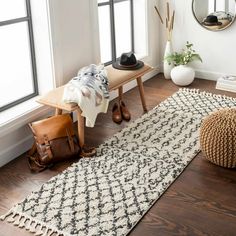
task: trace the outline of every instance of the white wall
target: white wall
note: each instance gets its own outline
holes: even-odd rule
[[[159,7],[159,5],[161,1],[155,0],[146,0],[147,2],[147,13],[148,35],[148,52],[149,56],[147,60],[145,61],[148,63],[159,70],[161,66],[162,60],[160,60],[160,46],[159,46],[161,41],[160,24],[155,11],[154,8],[155,5]]]
[[[193,43],[196,50],[201,56],[203,60],[203,63],[194,63],[194,67],[196,68],[197,76],[207,79],[215,80],[222,74],[231,74],[236,75],[236,66],[235,62],[236,48],[235,44],[236,40],[236,22],[229,28],[225,30],[216,32],[212,32],[207,30],[199,25],[196,21],[192,13],[192,0],[172,0],[171,2],[173,7],[176,9],[176,19],[174,27],[173,40],[172,39],[174,50],[180,50],[185,44],[187,40]],[[164,34],[162,27],[162,36],[160,61],[164,53],[164,49],[166,40]],[[164,14],[165,6],[165,1],[160,1],[162,14]]]
[[[79,68],[94,62],[93,57],[93,38],[92,21],[90,15],[91,14],[90,7],[90,1],[80,0],[50,0],[51,25],[52,27],[52,41],[53,45],[56,75],[57,85],[63,84],[69,81],[72,77],[76,75]]]

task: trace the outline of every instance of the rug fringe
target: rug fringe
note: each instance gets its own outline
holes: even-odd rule
[[[2,220],[4,220],[9,216],[12,214],[12,210],[8,211],[4,216],[3,214],[0,218],[0,220],[4,221]]]
[[[198,89],[193,89],[185,88],[181,88],[177,91],[180,92],[187,92],[197,94],[201,91]]]
[[[180,88],[178,92],[185,92],[189,93],[202,95],[208,97],[212,97],[225,100],[226,99],[228,99],[232,101],[236,102],[236,98],[224,95],[209,93],[211,92],[201,91],[198,89],[182,88]]]
[[[11,223],[15,226],[17,226],[20,228],[24,228],[35,235],[36,236],[50,236],[54,235],[59,236],[63,235],[66,236],[68,235],[64,233],[51,226],[49,226],[42,222],[40,222],[30,217],[23,214],[12,209],[5,213],[7,214],[1,216],[0,219],[0,220],[5,221],[9,223]]]

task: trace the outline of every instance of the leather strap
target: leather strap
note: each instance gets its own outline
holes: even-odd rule
[[[28,154],[28,164],[30,169],[34,172],[40,172],[44,170],[48,167],[50,166],[42,165],[40,164],[38,160],[39,160],[37,150],[36,144],[34,141],[34,143]]]
[[[67,128],[66,131],[67,135],[70,148],[72,153],[76,152],[75,151],[75,148],[73,138],[71,135],[69,130]]]
[[[36,143],[34,142],[30,150],[29,151],[28,155],[33,156],[36,152],[37,150]]]
[[[46,150],[46,152],[49,158],[52,159],[53,157],[53,156],[50,145],[48,138],[48,136],[46,135],[42,136],[44,137],[44,141]]]

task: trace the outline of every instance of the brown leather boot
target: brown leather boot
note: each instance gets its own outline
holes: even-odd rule
[[[122,116],[124,120],[129,121],[131,119],[131,115],[126,106],[124,102],[121,100],[120,103],[120,109]]]
[[[116,102],[113,106],[112,113],[112,120],[116,123],[120,124],[122,121],[122,117],[120,108],[118,104]]]

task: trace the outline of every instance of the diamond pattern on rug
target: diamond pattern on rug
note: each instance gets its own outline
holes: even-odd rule
[[[49,235],[53,232],[63,235],[93,236],[98,235],[126,235],[137,223],[153,204],[179,175],[199,151],[200,147],[198,138],[201,121],[204,116],[222,107],[236,107],[236,100],[224,97],[211,95],[190,90],[180,90],[158,106],[131,124],[99,147],[95,158],[81,160],[47,182],[38,190],[29,195],[26,199],[12,208],[9,213],[1,218],[18,225],[23,226],[39,235]]]

